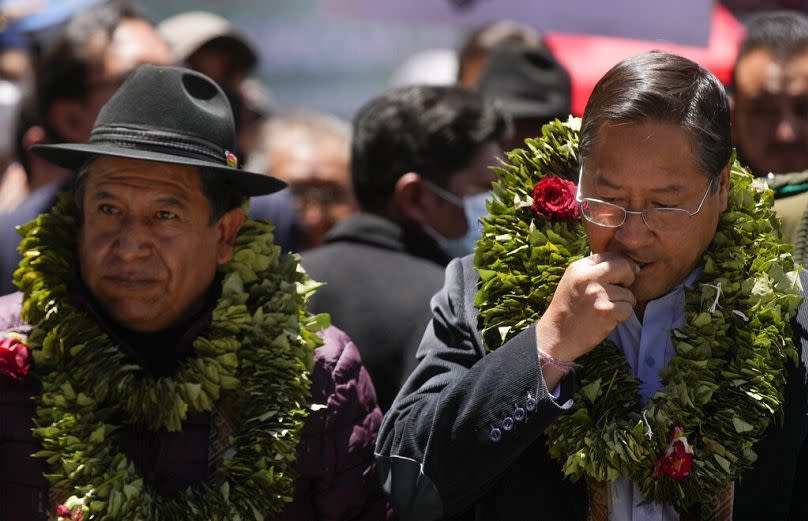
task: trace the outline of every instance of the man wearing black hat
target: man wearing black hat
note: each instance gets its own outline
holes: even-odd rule
[[[386,511],[371,470],[373,442],[381,419],[373,389],[355,348],[346,335],[305,312],[305,302],[313,287],[292,256],[279,254],[270,224],[246,219],[240,204],[245,197],[279,191],[285,184],[272,177],[237,170],[232,111],[221,88],[204,75],[181,68],[141,66],[101,110],[88,143],[39,146],[34,151],[52,162],[78,171],[75,194],[63,196],[52,211],[23,227],[23,259],[15,280],[23,292],[0,298],[0,418],[0,519],[87,518],[141,519],[324,518],[332,519],[383,518]]]

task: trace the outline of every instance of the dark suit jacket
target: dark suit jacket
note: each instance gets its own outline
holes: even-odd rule
[[[413,231],[406,231],[392,221],[370,214],[358,214],[342,220],[327,234],[324,245],[304,252],[302,264],[313,279],[327,283],[310,299],[309,308],[313,313],[330,313],[333,324],[347,332],[357,345],[376,388],[378,402],[383,411],[389,407],[403,381],[415,365],[415,352],[431,315],[428,301],[442,285],[446,256],[430,238]]]
[[[563,479],[560,465],[548,456],[543,431],[571,402],[574,390],[574,372],[562,380],[558,399],[550,397],[540,371],[533,326],[485,357],[479,332],[478,311],[474,304],[478,278],[471,257],[453,261],[447,268],[444,288],[432,300],[433,316],[418,351],[420,362],[385,417],[377,444],[377,461],[382,481],[402,519],[425,520],[456,516],[488,520],[510,520],[531,519],[556,520],[585,519],[588,510],[584,484],[572,484]],[[734,518],[747,520],[808,519],[808,448],[804,448],[808,423],[808,390],[805,361],[808,357],[808,301],[803,304],[792,325],[802,360],[798,368],[790,364],[783,424],[774,420],[765,438],[756,447],[759,457],[755,467],[742,475],[735,487]],[[808,289],[808,276],[802,274],[802,285]]]

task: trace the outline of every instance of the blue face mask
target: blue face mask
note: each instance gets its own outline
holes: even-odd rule
[[[459,207],[463,208],[468,228],[466,234],[460,238],[450,239],[444,237],[431,227],[424,226],[425,232],[434,238],[445,252],[454,257],[462,257],[473,252],[477,241],[482,237],[482,225],[479,220],[487,215],[486,203],[492,195],[489,191],[461,198],[454,194],[431,183],[426,183],[434,193],[446,201]]]

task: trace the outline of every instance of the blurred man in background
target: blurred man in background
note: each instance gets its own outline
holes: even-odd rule
[[[303,250],[320,245],[326,234],[337,222],[357,211],[349,169],[351,128],[348,123],[332,115],[310,111],[295,111],[286,115],[273,117],[267,120],[260,129],[255,149],[249,158],[247,166],[252,170],[270,174],[287,182],[297,221],[302,232],[296,247]],[[273,206],[280,196],[273,194],[251,199],[251,216],[275,222],[278,211]]]
[[[377,390],[378,401],[383,410],[387,408],[415,362],[415,350],[429,318],[429,299],[441,287],[444,267],[452,257],[472,251],[479,217],[485,213],[485,201],[495,176],[489,168],[501,153],[500,143],[509,128],[505,116],[472,91],[458,87],[415,86],[389,90],[366,104],[355,118],[351,154],[351,177],[361,212],[341,221],[326,235],[324,245],[304,253],[303,265],[315,280],[327,282],[310,300],[310,311],[331,313],[333,323],[349,333],[356,343]]]
[[[765,176],[769,185],[775,192],[775,208],[783,224],[784,240],[795,245],[794,255],[797,262],[808,263],[808,128],[808,16],[799,12],[777,11],[758,16],[749,23],[747,35],[740,48],[733,74],[733,101],[732,120],[733,140],[743,163],[750,166],[756,176]]]
[[[759,16],[749,24],[747,36],[741,45],[734,69],[733,102],[733,138],[744,163],[749,165],[758,176],[802,171],[808,168],[808,16],[795,12],[780,11]]]
[[[45,47],[35,66],[36,123],[25,130],[21,138],[26,149],[41,143],[67,142],[80,143],[87,141],[99,110],[132,71],[138,66],[146,63],[164,65],[172,63],[172,55],[167,45],[159,36],[151,23],[132,7],[124,3],[112,2],[91,7],[75,15]],[[40,158],[29,156],[27,176],[30,194],[16,209],[0,218],[0,293],[13,292],[12,274],[20,260],[16,248],[20,240],[14,227],[31,220],[52,206],[58,193],[67,187],[72,180],[72,173],[66,169],[53,165]]]

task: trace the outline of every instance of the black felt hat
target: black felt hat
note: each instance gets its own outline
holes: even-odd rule
[[[246,197],[271,193],[286,187],[286,183],[271,176],[238,170],[235,154],[235,129],[232,111],[226,96],[220,87],[205,75],[184,68],[143,65],[137,68],[98,113],[88,144],[68,144],[38,145],[31,148],[33,152],[53,163],[71,169],[78,169],[89,159],[99,156],[111,156],[199,167],[211,173],[220,175],[236,192]]]
[[[504,43],[493,50],[478,83],[478,89],[483,96],[493,100],[507,113],[515,118],[538,118],[548,120],[558,117],[566,117],[571,111],[571,81],[568,73],[546,46],[530,47],[514,43]]]

